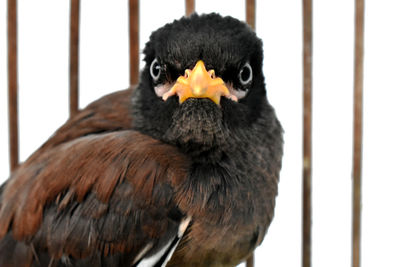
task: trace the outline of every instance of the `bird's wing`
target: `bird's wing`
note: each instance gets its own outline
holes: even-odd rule
[[[175,191],[186,175],[189,164],[188,160],[173,147],[136,132],[128,130],[82,137],[59,145],[40,154],[20,166],[1,190],[0,225],[0,266],[22,266],[33,262],[39,266],[46,266],[55,262],[71,263],[75,266],[98,265],[125,266],[135,265],[142,266],[151,257],[164,261],[172,252],[189,223],[190,218],[179,210],[173,200]],[[156,259],[155,263],[162,265]]]

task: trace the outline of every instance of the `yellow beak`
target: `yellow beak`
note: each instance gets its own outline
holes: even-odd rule
[[[192,70],[186,69],[185,71],[185,75],[178,78],[174,86],[167,92],[163,96],[163,101],[167,100],[171,96],[177,94],[179,98],[179,103],[182,103],[189,98],[208,98],[218,105],[220,104],[220,99],[222,95],[234,101],[237,101],[237,97],[231,94],[230,93],[223,80],[215,75],[215,71],[211,70],[207,71],[203,61],[200,59]]]

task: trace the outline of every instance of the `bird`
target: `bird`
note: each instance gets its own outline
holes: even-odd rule
[[[136,86],[101,97],[70,118],[35,152],[13,172],[0,188],[0,266],[235,266],[246,259],[262,242],[273,218],[283,151],[283,130],[274,109],[268,100],[263,69],[263,52],[262,41],[246,23],[229,16],[222,16],[216,13],[195,14],[177,19],[153,32],[143,51],[145,65]]]

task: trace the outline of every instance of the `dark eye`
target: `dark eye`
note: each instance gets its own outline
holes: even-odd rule
[[[161,67],[156,57],[151,64],[150,69],[150,73],[152,77],[155,82],[160,78],[161,72]]]
[[[239,73],[239,80],[242,85],[247,85],[252,81],[253,77],[252,69],[249,63],[246,63],[241,69]]]

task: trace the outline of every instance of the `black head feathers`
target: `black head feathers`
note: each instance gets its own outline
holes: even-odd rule
[[[237,139],[240,132],[251,128],[262,116],[266,110],[272,110],[267,101],[262,65],[263,57],[262,42],[247,24],[231,17],[223,17],[214,13],[205,15],[194,14],[189,17],[184,17],[169,24],[153,32],[144,50],[146,65],[142,72],[140,84],[135,93],[134,100],[135,125],[136,129],[164,141],[185,147],[196,147],[196,151],[219,151],[221,147],[229,145],[228,140],[233,138]],[[167,99],[161,96],[176,84],[179,77],[185,78],[199,61],[204,62],[205,70],[214,77],[221,78],[234,97],[221,97],[220,107],[207,99],[195,99],[179,104],[177,95]]]
[[[248,25],[232,17],[222,17],[214,12],[213,14],[201,15],[194,14],[189,17],[185,17],[166,25],[153,33],[144,50],[146,64],[150,65],[152,60],[156,57],[161,61],[160,63],[169,69],[172,75],[172,80],[174,80],[183,73],[185,69],[193,67],[198,59],[203,59],[207,68],[215,69],[217,75],[221,75],[224,80],[232,82],[238,82],[236,73],[248,60],[253,67],[255,75],[261,73],[261,69],[263,56],[262,51],[262,42]]]

